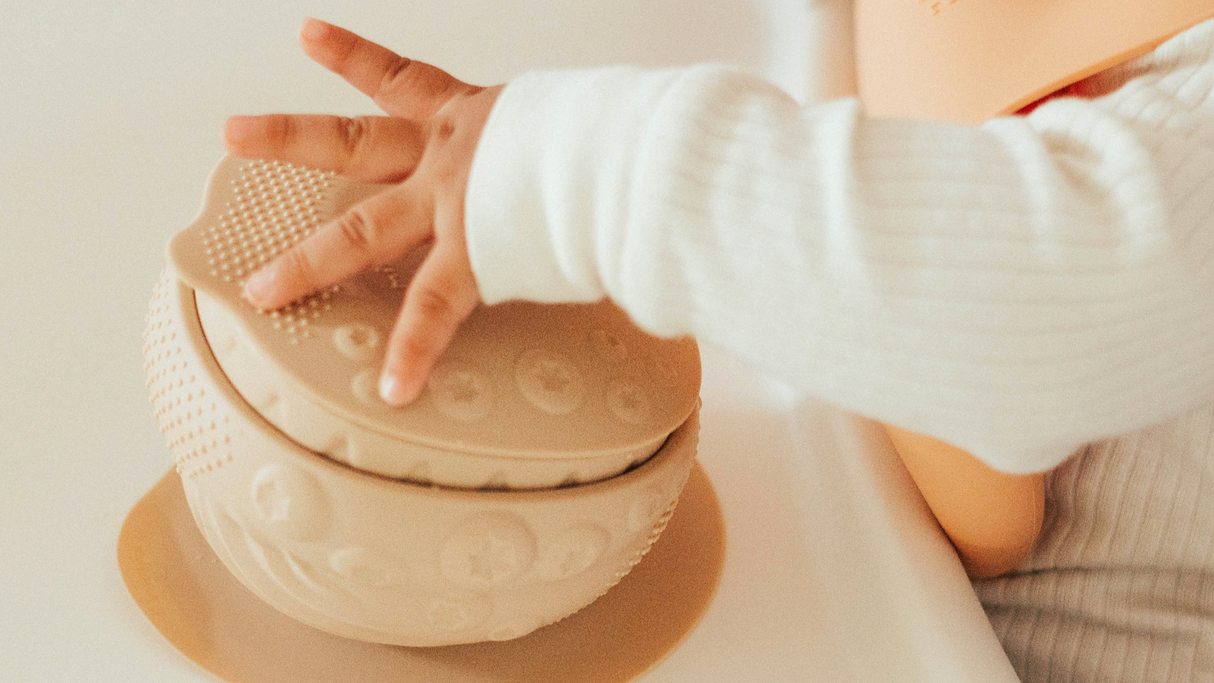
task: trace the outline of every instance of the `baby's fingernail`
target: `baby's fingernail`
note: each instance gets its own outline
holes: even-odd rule
[[[381,376],[379,384],[379,392],[382,400],[391,405],[396,406],[404,406],[412,397],[407,394],[404,384],[397,376],[386,373]]]
[[[267,301],[272,293],[276,278],[276,273],[273,266],[268,266],[251,275],[246,282],[244,288],[244,292],[246,297],[255,303],[263,303]]]
[[[301,28],[300,35],[303,39],[310,41],[317,41],[323,39],[329,31],[330,25],[320,20],[314,18],[310,18],[306,20]]]
[[[232,116],[227,120],[224,130],[224,137],[227,142],[236,145],[240,145],[248,141],[253,134],[257,125],[256,118],[251,116]]]

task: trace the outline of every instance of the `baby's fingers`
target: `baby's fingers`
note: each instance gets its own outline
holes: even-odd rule
[[[279,308],[308,294],[340,282],[371,266],[393,261],[432,236],[431,204],[422,197],[413,197],[409,183],[370,197],[319,229],[311,236],[287,250],[249,278],[245,284],[245,296],[262,310]]]
[[[434,66],[403,57],[384,47],[363,38],[347,30],[316,19],[308,19],[303,26],[300,35],[302,46],[308,55],[370,97],[386,112],[394,116],[421,119],[431,116],[456,94],[476,89]]]
[[[269,159],[330,171],[371,182],[385,183],[402,181],[412,173],[421,157],[426,143],[426,134],[421,125],[404,119],[385,117],[345,117],[321,115],[290,115],[275,114],[259,116],[234,116],[227,121],[224,131],[225,145],[231,153],[246,158]]]
[[[480,299],[464,244],[456,240],[439,240],[409,285],[402,311],[388,345],[380,386],[381,397],[390,404],[398,406],[410,403],[420,394],[436,361],[449,344],[461,322],[473,311]]]

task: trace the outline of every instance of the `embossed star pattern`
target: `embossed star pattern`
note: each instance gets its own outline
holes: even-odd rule
[[[633,413],[639,412],[641,405],[641,398],[639,392],[636,387],[628,386],[619,391],[618,399],[622,408]]]
[[[469,572],[472,577],[486,584],[491,584],[512,572],[516,566],[516,555],[513,545],[506,541],[490,536],[479,538],[479,544],[468,554]]]
[[[440,601],[433,604],[429,612],[431,623],[441,629],[449,631],[457,631],[465,629],[472,619],[469,609],[462,605],[449,601]]]
[[[565,393],[571,380],[567,371],[558,363],[550,361],[541,361],[536,367],[535,375],[544,390],[554,394],[561,394]]]
[[[461,403],[470,403],[476,400],[481,392],[477,386],[476,379],[469,373],[465,371],[458,371],[451,374],[447,381],[447,390],[452,400]]]
[[[264,483],[258,488],[256,498],[258,504],[266,518],[272,521],[278,522],[287,520],[289,516],[291,499],[281,488],[278,482],[270,481]]]
[[[596,559],[596,553],[594,549],[588,546],[577,546],[569,549],[564,560],[560,566],[560,572],[562,577],[569,577],[584,570],[587,567]]]

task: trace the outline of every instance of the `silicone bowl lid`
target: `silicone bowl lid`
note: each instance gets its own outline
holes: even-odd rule
[[[293,439],[363,469],[388,476],[410,478],[404,462],[394,461],[391,448],[378,448],[376,458],[352,463],[349,450],[367,450],[366,439],[497,460],[507,480],[512,466],[554,465],[553,472],[565,472],[569,461],[614,460],[614,464],[599,467],[594,477],[608,476],[651,454],[691,414],[698,401],[700,367],[697,346],[690,338],[661,339],[642,332],[613,304],[548,305],[516,302],[478,308],[460,328],[419,400],[400,410],[381,403],[374,390],[385,343],[399,309],[404,290],[421,254],[415,253],[391,267],[381,267],[273,312],[256,310],[240,294],[246,276],[357,201],[386,188],[278,162],[253,161],[227,157],[213,171],[199,217],[170,242],[169,258],[179,278],[196,290],[208,338],[229,327],[235,332],[209,340],[228,378],[263,416]],[[451,485],[514,487],[509,482],[444,480],[423,475],[413,478]],[[282,407],[310,405],[309,420],[289,419]],[[326,419],[345,428],[316,437],[316,423]],[[224,359],[236,346],[253,354],[238,364]],[[522,483],[525,487],[575,483],[541,478]],[[241,384],[270,391],[272,395],[250,396]],[[335,434],[340,438],[326,445],[316,441]]]

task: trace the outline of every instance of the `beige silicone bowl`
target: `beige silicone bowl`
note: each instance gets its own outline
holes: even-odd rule
[[[665,527],[694,461],[698,430],[699,358],[693,341],[650,338],[611,305],[551,306],[516,303],[479,309],[458,334],[423,395],[406,409],[392,409],[375,397],[374,385],[385,335],[412,265],[381,269],[275,312],[255,311],[238,293],[247,273],[311,232],[327,217],[376,189],[315,171],[228,158],[218,165],[198,220],[172,240],[168,268],[153,296],[144,344],[148,389],[196,522],[216,554],[244,585],[277,609],[305,623],[348,638],[400,645],[431,646],[516,638],[573,613],[609,589],[637,563]]]

